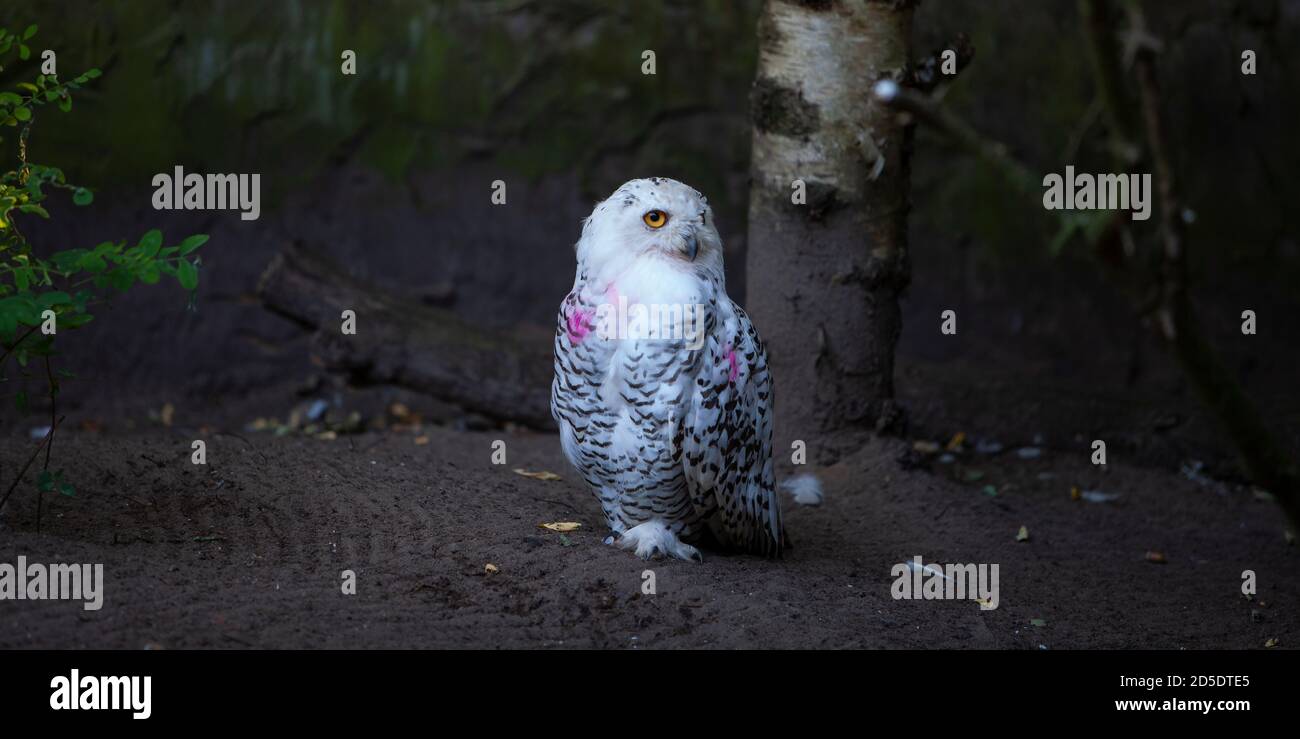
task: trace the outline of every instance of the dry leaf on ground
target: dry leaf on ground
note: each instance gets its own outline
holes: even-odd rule
[[[530,471],[520,468],[513,469],[514,473],[522,476],[540,480],[548,481],[561,480],[561,476],[549,471]]]
[[[940,445],[936,442],[925,440],[918,440],[913,443],[913,449],[918,452],[924,454],[937,454],[941,449]]]

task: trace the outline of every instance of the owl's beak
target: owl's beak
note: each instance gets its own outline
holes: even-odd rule
[[[684,236],[681,250],[688,260],[694,261],[698,253],[698,239],[693,229]]]

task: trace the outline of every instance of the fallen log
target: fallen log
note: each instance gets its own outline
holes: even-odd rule
[[[548,332],[498,330],[474,325],[450,311],[426,305],[414,298],[398,295],[349,274],[345,266],[295,243],[274,258],[259,280],[258,293],[265,307],[313,331],[312,356],[325,369],[344,373],[355,384],[393,384],[427,394],[499,422],[513,422],[539,429],[554,429],[549,407],[552,366],[551,343]],[[355,333],[343,334],[343,311],[355,311]]]

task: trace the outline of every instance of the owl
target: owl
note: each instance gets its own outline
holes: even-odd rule
[[[576,248],[577,265],[574,285],[560,307],[554,345],[553,415],[559,425],[562,450],[598,500],[611,534],[605,541],[646,559],[670,557],[701,562],[697,543],[710,538],[727,549],[777,556],[787,544],[774,485],[772,450],[772,383],[764,347],[749,317],[726,295],[722,245],[706,197],[686,184],[665,178],[629,180],[595,208],[584,224]]]

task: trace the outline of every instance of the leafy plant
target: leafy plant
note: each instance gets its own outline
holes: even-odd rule
[[[92,248],[69,249],[39,256],[18,223],[24,217],[51,218],[43,204],[51,191],[65,191],[76,206],[88,206],[93,200],[92,190],[68,182],[61,168],[30,162],[28,155],[29,139],[39,111],[52,106],[65,113],[72,109],[72,93],[102,75],[99,69],[91,69],[64,82],[52,74],[39,74],[33,82],[19,82],[13,91],[0,91],[0,131],[16,129],[16,161],[9,170],[0,164],[0,387],[21,387],[33,380],[43,383],[51,408],[50,425],[27,463],[0,499],[1,508],[40,452],[45,450],[45,462],[37,482],[39,530],[40,494],[56,491],[65,495],[74,495],[74,487],[64,479],[62,470],[51,472],[49,466],[55,432],[60,422],[56,407],[60,380],[74,377],[70,373],[53,371],[54,340],[66,330],[79,328],[94,319],[93,308],[138,284],[157,284],[165,277],[174,278],[189,295],[192,306],[201,260],[193,254],[209,239],[205,234],[191,235],[177,244],[165,247],[162,232],[149,229],[133,246],[124,240],[103,242]],[[6,59],[28,60],[33,52],[27,43],[38,31],[34,24],[19,34],[0,27],[0,72]],[[19,412],[26,408],[29,394],[23,388],[10,393]],[[44,365],[38,375],[31,370],[34,360]],[[9,369],[16,363],[17,376],[9,377]]]

